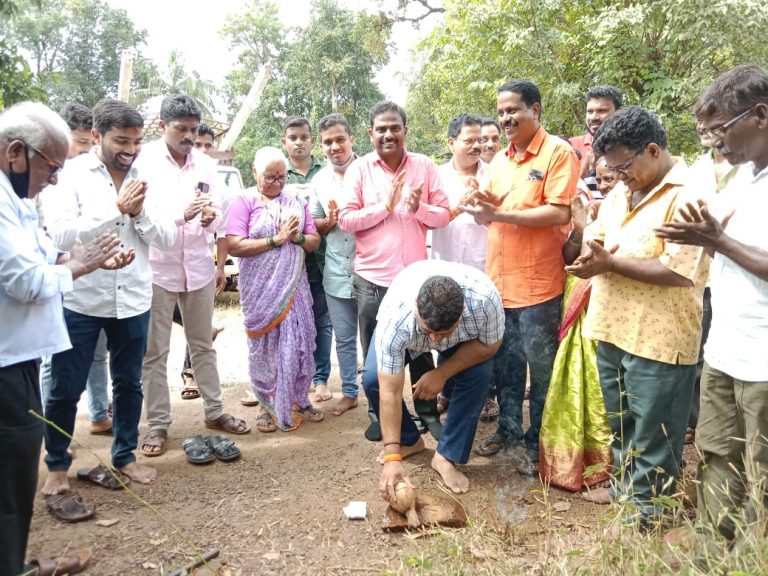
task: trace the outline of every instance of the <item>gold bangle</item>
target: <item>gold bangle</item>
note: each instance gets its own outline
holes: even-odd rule
[[[391,206],[390,205],[388,201],[387,202],[385,205],[386,208],[389,213],[391,213],[392,212],[394,208]]]

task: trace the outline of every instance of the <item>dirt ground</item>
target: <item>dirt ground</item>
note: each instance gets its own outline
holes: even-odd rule
[[[368,423],[364,394],[359,407],[338,418],[328,412],[333,400],[318,405],[327,410],[323,423],[305,423],[296,432],[264,434],[256,431],[235,438],[243,457],[232,464],[218,461],[203,467],[187,463],[180,444],[186,436],[205,432],[201,400],[180,400],[183,337],[180,328],[174,327],[169,368],[174,422],[169,432],[170,450],[160,458],[139,457],[139,461],[158,467],[160,478],[153,486],[131,485],[134,494],[108,490],[73,479],[71,485],[98,508],[94,519],[69,526],[54,519],[40,497],[36,503],[28,553],[28,557],[59,552],[68,548],[94,547],[94,558],[87,575],[164,575],[187,564],[195,554],[218,548],[221,556],[210,564],[217,574],[252,575],[415,573],[407,559],[419,558],[434,539],[384,533],[380,524],[386,506],[377,493],[379,468],[375,460],[380,445],[366,441],[362,435]],[[511,525],[522,537],[509,553],[518,557],[526,573],[547,573],[540,565],[541,535],[552,528],[594,539],[597,519],[604,509],[552,488],[548,503],[566,502],[555,515],[545,510],[540,481],[516,474],[503,455],[488,459],[473,455],[465,469],[472,484],[471,492],[459,498],[475,526]],[[247,357],[239,307],[217,306],[215,323],[226,327],[216,342],[226,409],[254,424],[258,409],[242,407],[238,401],[247,384]],[[85,402],[81,402],[75,439],[80,443],[70,474],[71,478],[79,468],[97,464],[97,456],[108,463],[111,438],[89,435]],[[418,490],[442,495],[439,478],[428,466],[436,442],[426,436],[428,450],[407,461],[407,471]],[[351,499],[368,502],[367,520],[348,521],[341,510]],[[480,559],[482,564],[467,573],[495,573],[492,558]],[[340,385],[334,353],[331,388],[339,398]],[[478,438],[492,432],[495,424],[480,424]],[[41,461],[41,486],[46,471]],[[140,437],[146,429],[142,421]]]

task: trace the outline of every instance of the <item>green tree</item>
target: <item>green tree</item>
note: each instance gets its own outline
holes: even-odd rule
[[[310,21],[306,27],[285,30],[279,22],[275,5],[268,1],[252,0],[245,15],[232,16],[222,32],[233,49],[240,50],[240,66],[228,76],[225,90],[230,107],[235,111],[250,87],[255,71],[266,62],[273,65],[273,79],[269,82],[258,107],[244,128],[235,150],[235,162],[246,179],[251,183],[250,168],[255,149],[267,145],[278,146],[282,135],[282,121],[289,115],[304,115],[314,127],[321,117],[335,110],[344,114],[358,137],[358,153],[369,149],[368,139],[364,137],[367,127],[367,113],[371,106],[383,98],[374,81],[375,74],[388,60],[387,46],[390,24],[386,19],[341,8],[329,0],[316,0],[312,3]]]
[[[7,0],[0,0],[0,30],[0,109],[28,99],[43,101],[47,100],[46,93],[35,86],[35,78],[27,62],[18,52],[17,48],[13,42],[9,42],[6,37],[7,29],[18,18],[18,7],[15,1]]]
[[[116,94],[122,50],[127,49],[137,50],[146,40],[146,30],[137,30],[125,11],[111,7],[101,0],[50,0],[45,3],[45,10],[41,12],[37,0],[18,0],[18,13],[15,19],[0,24],[2,30],[28,54],[39,86],[45,90],[52,104],[57,107],[73,101],[92,106],[103,97]]]
[[[495,109],[495,87],[514,76],[536,80],[543,93],[543,123],[551,133],[570,135],[583,133],[584,95],[590,86],[603,83],[613,84],[625,92],[625,101],[648,107],[658,113],[670,135],[671,146],[674,152],[693,152],[698,146],[690,111],[699,93],[718,73],[744,61],[768,62],[768,46],[761,40],[768,25],[768,0],[647,0],[640,2],[617,0],[586,2],[575,0],[446,0],[443,23],[420,45],[418,57],[422,65],[411,87],[408,105],[412,118],[411,136],[426,150],[442,149],[442,137],[436,140],[435,127],[442,129],[454,114],[465,111],[492,114]]]
[[[160,74],[155,66],[149,69],[141,68],[144,76],[143,83],[138,85],[131,92],[130,103],[138,106],[151,97],[166,94],[183,93],[196,100],[205,115],[210,116],[214,110],[213,96],[218,92],[215,84],[202,78],[197,71],[187,72],[185,68],[185,63],[178,50],[174,49],[170,52],[165,74]],[[142,67],[146,67],[148,63],[142,62]]]

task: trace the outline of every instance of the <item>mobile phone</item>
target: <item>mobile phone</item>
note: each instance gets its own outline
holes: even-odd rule
[[[201,181],[197,183],[196,189],[203,194],[207,194],[209,191],[209,185],[206,183]]]

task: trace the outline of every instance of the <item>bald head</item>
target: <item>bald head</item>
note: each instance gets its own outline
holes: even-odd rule
[[[70,129],[66,123],[59,115],[43,104],[30,102],[24,102],[13,106],[0,114],[0,170],[9,178],[16,193],[21,197],[34,197],[49,184],[55,184],[57,180],[57,172],[63,166],[68,154]]]

